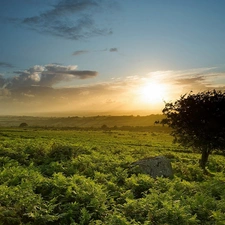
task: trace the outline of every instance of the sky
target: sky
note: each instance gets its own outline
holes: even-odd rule
[[[98,0],[1,0],[0,15],[0,25],[1,29],[0,46],[0,115],[85,115],[96,115],[100,114],[113,115],[147,115],[161,113],[166,102],[174,101],[182,95],[191,91],[197,92],[215,89],[225,90],[225,0]]]

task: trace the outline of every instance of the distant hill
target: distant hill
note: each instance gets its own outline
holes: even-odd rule
[[[104,125],[108,127],[112,127],[137,126],[153,126],[155,121],[159,121],[165,117],[160,114],[153,114],[155,115],[141,116],[102,116],[80,117],[76,116],[66,117],[43,117],[21,116],[0,116],[0,126],[7,127],[18,127],[22,123],[26,123],[30,126],[51,127],[79,127],[84,128],[89,127],[98,128]]]

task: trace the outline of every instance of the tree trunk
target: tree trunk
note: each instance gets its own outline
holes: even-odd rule
[[[208,156],[209,158],[210,151],[208,150],[203,149],[202,152],[202,154],[200,162],[200,166],[204,171],[207,169],[205,169],[207,161],[208,161]]]

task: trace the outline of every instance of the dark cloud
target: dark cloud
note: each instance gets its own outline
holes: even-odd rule
[[[109,51],[112,52],[118,52],[118,49],[116,48],[110,48]]]
[[[86,70],[80,71],[76,70],[78,71],[71,71],[71,75],[72,74],[76,76],[80,79],[85,79],[89,78],[94,77],[98,74],[97,73],[96,71],[92,71]]]
[[[209,78],[209,76],[198,75],[195,77],[188,77],[180,78],[175,80],[174,84],[179,86],[182,87],[182,91],[186,93],[188,93],[190,91],[201,91],[207,90],[213,88],[214,90],[213,84],[208,80]]]
[[[198,76],[196,77],[186,78],[188,77],[177,79],[175,82],[175,84],[182,85],[194,85],[192,84],[197,83],[205,81],[205,78],[202,76]]]
[[[0,67],[13,68],[14,66],[12,64],[4,62],[0,62]]]
[[[48,65],[44,67],[46,70],[42,72],[41,77],[41,79],[39,83],[42,86],[53,86],[53,85],[62,81],[67,81],[75,78],[82,79],[86,79],[91,78],[97,76],[97,72],[95,71],[88,71],[86,70],[82,71],[76,70],[76,66],[66,66],[52,65]]]
[[[34,86],[44,86],[51,87],[56,84],[61,82],[62,81],[66,81],[71,80],[76,78],[79,79],[86,79],[91,78],[97,76],[97,72],[95,71],[83,70],[84,71],[77,70],[77,66],[65,66],[54,64],[48,64],[50,65],[42,66],[35,66],[27,70],[23,71],[17,71],[13,72],[18,75],[8,79],[3,79],[3,77],[0,77],[0,83],[1,87],[5,86],[8,89],[14,89],[27,87]]]
[[[88,53],[90,52],[86,50],[77,50],[79,51],[75,51],[72,55],[76,56]]]
[[[94,52],[109,52],[107,51],[112,52],[118,52],[118,48],[114,48],[116,47],[108,49],[107,48],[100,50],[88,50],[90,51],[86,50],[81,50],[73,51],[75,52],[71,55],[76,56],[89,53]]]
[[[4,86],[5,82],[5,80],[3,76],[3,75],[0,74],[0,88]]]
[[[95,71],[85,70],[81,71],[76,69],[78,67],[76,66],[65,66],[57,65],[49,64],[51,65],[46,65],[45,68],[46,70],[41,74],[44,75],[63,75],[71,77],[71,75],[74,76],[79,79],[85,79],[97,76],[97,72]]]
[[[15,22],[28,28],[36,31],[40,33],[44,33],[62,37],[68,39],[76,40],[89,38],[95,36],[108,35],[112,33],[111,29],[98,27],[94,18],[93,15],[97,12],[103,11],[104,5],[107,6],[100,0],[60,0],[57,4],[53,5],[51,9],[43,12],[38,15],[39,16],[28,17],[21,20],[17,19],[11,19],[11,22]]]

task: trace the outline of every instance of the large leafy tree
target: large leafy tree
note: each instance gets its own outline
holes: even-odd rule
[[[184,146],[191,147],[196,151],[200,152],[201,154],[200,166],[205,170],[206,164],[208,160],[209,155],[214,151],[221,151],[225,150],[225,92],[213,90],[211,91],[200,92],[196,94],[192,93],[182,95],[178,100],[173,103],[166,103],[163,112],[166,116],[166,123],[173,129],[172,134],[175,138],[174,140]]]

